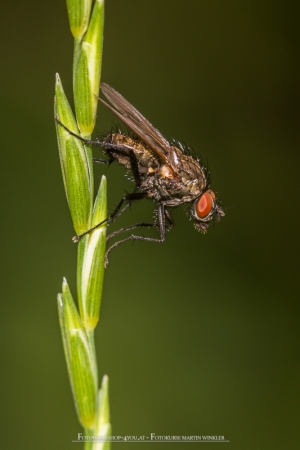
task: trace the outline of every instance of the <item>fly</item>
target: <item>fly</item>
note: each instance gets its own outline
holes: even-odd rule
[[[99,98],[102,103],[109,109],[133,132],[136,137],[131,137],[119,132],[109,134],[101,141],[94,141],[82,138],[68,129],[56,118],[57,122],[71,134],[88,145],[99,146],[103,149],[108,159],[104,160],[93,157],[95,162],[109,164],[115,161],[122,165],[131,172],[136,186],[133,192],[123,196],[113,213],[105,220],[80,235],[73,238],[73,242],[78,242],[81,238],[106,222],[109,223],[116,219],[133,201],[144,199],[150,199],[157,203],[157,221],[153,223],[140,222],[131,226],[120,229],[108,236],[107,240],[121,233],[140,227],[154,227],[159,230],[160,238],[153,238],[132,234],[124,239],[116,242],[106,251],[106,266],[108,262],[108,254],[117,246],[130,240],[140,240],[161,243],[165,241],[166,230],[172,228],[174,223],[170,211],[172,207],[187,203],[191,204],[190,215],[197,230],[205,234],[214,217],[217,221],[225,214],[215,194],[210,188],[210,181],[209,174],[199,159],[193,156],[180,144],[166,140],[156,128],[120,94],[106,83],[101,83],[101,91],[109,103]]]

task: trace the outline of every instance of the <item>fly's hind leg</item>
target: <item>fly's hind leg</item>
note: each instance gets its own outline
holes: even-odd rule
[[[141,184],[141,179],[140,174],[138,168],[138,161],[136,156],[133,150],[131,148],[129,152],[129,153],[131,168],[132,173],[137,187],[139,187]]]
[[[67,128],[59,119],[57,115],[55,117],[55,121],[61,126],[72,136],[78,139],[87,145],[96,146],[100,147],[107,151],[110,157],[108,161],[96,158],[92,160],[96,162],[105,163],[105,164],[109,164],[114,161],[114,159],[111,155],[112,151],[121,152],[127,154],[130,149],[128,146],[124,145],[116,145],[105,141],[99,141],[98,139],[94,140],[86,139]]]
[[[68,128],[59,120],[58,115],[55,115],[55,121],[68,132],[71,136],[75,137],[87,145],[98,146],[102,147],[102,142],[96,139],[95,141],[84,138],[81,136],[72,131]]]
[[[137,158],[133,150],[129,146],[113,144],[106,141],[103,141],[86,139],[75,133],[66,127],[59,119],[57,115],[55,117],[56,122],[65,129],[68,133],[81,141],[87,145],[97,146],[103,148],[107,153],[110,159],[106,160],[93,158],[94,162],[106,164],[110,165],[115,160],[113,153],[119,153],[129,156],[131,169],[137,189],[140,186],[141,180]],[[138,193],[134,191],[133,193],[124,195],[113,213],[104,220],[80,235],[72,237],[73,242],[78,242],[83,237],[105,223],[109,223],[113,221],[118,217],[131,205],[132,201],[142,199],[148,196],[144,193]],[[158,224],[140,223],[120,230],[111,234],[108,239],[122,232],[128,231],[139,226],[144,227],[158,227]],[[141,237],[136,237],[136,239],[159,241],[151,238],[145,238]],[[120,244],[117,243],[108,250],[107,255],[111,248]],[[124,202],[127,202],[123,208],[121,209]],[[159,229],[162,230],[161,225],[159,225]],[[168,219],[167,212],[166,212],[166,216]],[[129,239],[133,239],[131,236]],[[124,241],[120,241],[121,244]]]

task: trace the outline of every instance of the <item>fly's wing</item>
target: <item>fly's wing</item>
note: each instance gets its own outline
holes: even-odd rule
[[[125,98],[106,83],[101,83],[101,90],[104,95],[111,104],[111,106],[100,98],[102,103],[112,111],[123,122],[146,144],[147,144],[164,163],[168,163],[168,155],[171,149],[169,142],[164,138],[158,130],[153,127],[151,123],[128,102]]]

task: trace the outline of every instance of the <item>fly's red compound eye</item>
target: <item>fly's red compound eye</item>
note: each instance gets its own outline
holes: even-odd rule
[[[213,201],[215,198],[215,194],[210,190],[206,192],[201,196],[196,204],[196,213],[199,219],[203,219],[207,217],[210,213],[212,209],[213,205]]]

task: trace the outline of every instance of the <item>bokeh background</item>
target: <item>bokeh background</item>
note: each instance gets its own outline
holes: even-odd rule
[[[299,137],[299,9],[294,2],[275,0],[234,1],[208,0],[163,1],[159,0],[107,0],[102,78],[125,96],[168,138],[175,137],[187,143],[208,160],[212,176],[212,186],[226,206],[226,217],[204,236],[195,231],[183,208],[175,212],[176,225],[164,245],[138,243],[125,245],[113,252],[106,273],[101,322],[95,334],[100,373],[110,376],[111,416],[114,435],[220,435],[231,441],[226,446],[235,449],[296,449],[299,445],[299,171],[300,164]],[[76,247],[71,241],[73,231],[62,184],[53,119],[54,74],[59,72],[69,99],[72,94],[72,38],[69,32],[65,1],[14,0],[1,5],[1,261],[1,440],[6,449],[70,449],[81,445],[70,443],[81,431],[73,407],[57,318],[56,295],[61,289],[62,276],[66,276],[75,294]],[[112,166],[108,169],[99,165],[95,168],[97,185],[103,172],[108,178],[110,211],[131,186],[122,167]],[[119,220],[119,226],[153,218],[153,203],[141,202]],[[115,118],[100,104],[96,136],[108,130]],[[140,448],[141,444],[127,444],[126,448]]]

